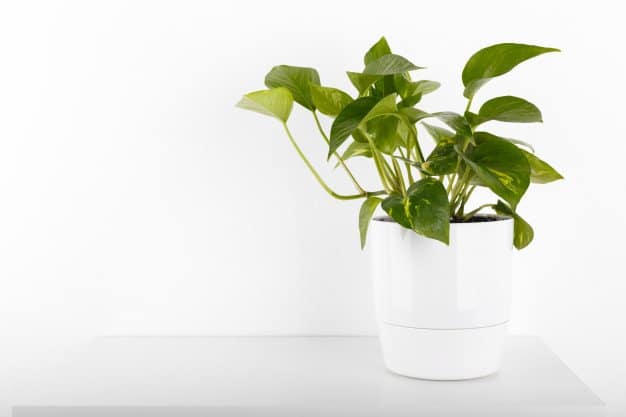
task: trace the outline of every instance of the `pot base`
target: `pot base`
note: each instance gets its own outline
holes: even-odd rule
[[[422,379],[435,380],[461,380],[477,378],[493,374],[499,369],[502,346],[506,332],[506,323],[499,324],[487,327],[464,329],[421,329],[381,323],[379,327],[381,343],[385,365],[390,371],[405,376]]]

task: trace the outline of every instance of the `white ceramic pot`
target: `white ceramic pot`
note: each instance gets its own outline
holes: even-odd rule
[[[426,238],[383,218],[375,218],[371,223],[368,238],[373,260],[373,278],[376,312],[383,355],[386,367],[393,372],[410,377],[439,380],[457,380],[481,377],[496,372],[499,367],[502,342],[506,334],[506,325],[509,318],[513,229],[513,219],[504,218],[493,221],[466,223],[454,223],[450,225],[450,245]]]

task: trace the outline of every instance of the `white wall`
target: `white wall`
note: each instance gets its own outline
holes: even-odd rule
[[[233,107],[243,93],[263,87],[263,76],[273,64],[317,66],[325,84],[350,89],[344,70],[360,70],[362,53],[381,35],[386,35],[395,51],[428,68],[422,76],[443,82],[442,90],[423,101],[427,110],[462,110],[460,72],[466,59],[478,48],[505,40],[560,47],[564,53],[541,56],[481,90],[479,100],[508,93],[528,98],[543,110],[545,123],[539,126],[492,126],[500,132],[532,142],[537,151],[565,175],[566,181],[532,189],[519,209],[537,230],[534,244],[516,256],[512,331],[539,334],[577,371],[605,393],[618,391],[617,374],[625,375],[626,327],[624,256],[626,186],[623,175],[626,147],[623,130],[626,62],[623,51],[624,28],[618,2],[427,2],[304,2],[270,0],[259,2],[7,2],[0,6],[0,328],[23,351],[22,342],[104,334],[370,334],[375,332],[370,297],[367,256],[359,251],[356,225],[358,203],[337,202],[325,196],[293,153],[277,122]],[[323,167],[324,147],[305,111],[293,115],[292,127],[302,145],[330,179],[333,171]],[[329,181],[338,189],[350,190],[339,170]],[[357,169],[367,182],[375,177],[360,164]]]

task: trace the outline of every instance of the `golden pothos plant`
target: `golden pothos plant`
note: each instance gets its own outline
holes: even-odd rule
[[[470,57],[462,71],[463,91],[467,104],[462,114],[448,111],[429,112],[417,107],[423,95],[431,93],[441,85],[436,81],[413,80],[411,73],[421,68],[399,55],[393,54],[384,36],[368,50],[364,57],[364,68],[359,72],[347,72],[348,77],[358,93],[355,97],[339,89],[322,85],[317,70],[310,68],[282,65],[272,68],[265,78],[266,89],[246,94],[237,106],[271,116],[280,121],[290,142],[322,188],[333,197],[342,200],[364,199],[359,214],[360,243],[364,247],[368,226],[378,205],[397,223],[422,235],[449,244],[449,222],[473,222],[481,210],[491,209],[498,214],[514,218],[514,245],[520,250],[533,240],[533,228],[517,213],[517,206],[531,183],[547,183],[563,178],[558,172],[535,154],[533,148],[525,142],[499,136],[481,129],[481,125],[490,121],[525,123],[542,122],[541,112],[535,105],[525,99],[513,96],[501,96],[487,100],[476,110],[471,109],[475,94],[485,83],[508,72],[526,60],[559,49],[513,43],[504,43],[490,46],[480,50]],[[329,187],[298,145],[287,124],[294,101],[310,112],[321,135],[328,147],[328,159],[334,158],[353,182],[356,192],[352,194],[339,194]],[[347,161],[355,157],[365,157],[372,161],[380,179],[380,190],[365,190],[349,167]],[[476,187],[486,187],[500,198],[495,202],[468,209],[468,202]],[[418,139],[417,124],[422,126],[435,143],[432,151],[426,156]],[[324,130],[318,114],[329,116],[333,119],[329,134]]]

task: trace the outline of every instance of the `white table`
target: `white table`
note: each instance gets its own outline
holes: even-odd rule
[[[604,415],[604,404],[537,337],[510,337],[506,350],[503,369],[496,375],[476,380],[453,382],[438,382],[410,379],[392,374],[384,370],[376,338],[368,337],[129,337],[99,339],[48,376],[38,375],[36,380],[25,381],[13,406],[13,417],[122,417],[163,416],[174,417],[209,416],[232,417],[262,416],[273,417],[369,416],[523,417],[592,417]]]

